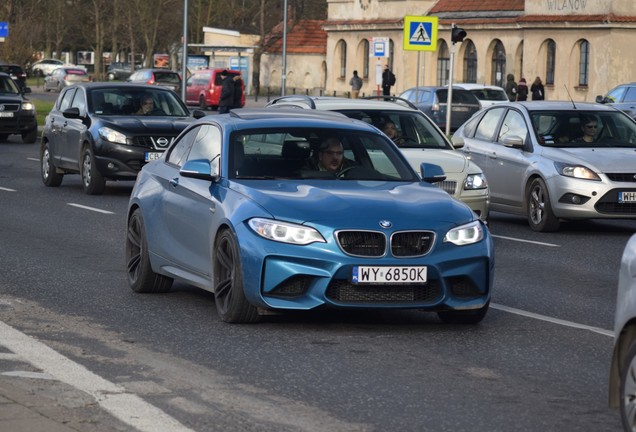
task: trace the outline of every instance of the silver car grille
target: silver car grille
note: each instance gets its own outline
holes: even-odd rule
[[[438,182],[436,183],[437,187],[441,188],[442,189],[446,192],[451,195],[455,195],[456,194],[457,182],[455,181],[450,180],[446,180],[444,181]]]

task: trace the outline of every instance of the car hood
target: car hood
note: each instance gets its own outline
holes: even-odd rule
[[[370,225],[376,228],[379,220],[387,219],[401,228],[429,226],[433,227],[439,223],[463,224],[472,220],[476,217],[466,205],[456,200],[439,188],[423,183],[413,183],[342,180],[320,180],[315,183],[307,182],[260,180],[234,181],[230,187],[250,199],[276,218],[298,223],[312,222],[321,223],[327,222],[336,226],[351,226],[353,220],[356,226]]]
[[[553,154],[551,158],[555,160],[560,160],[571,163],[575,162],[586,166],[599,172],[621,173],[622,172],[633,172],[636,164],[636,154],[633,148],[570,148],[566,149],[551,149]],[[571,160],[573,155],[576,160]]]
[[[13,94],[4,94],[0,93],[0,103],[21,103],[23,100],[23,98],[17,95]]]
[[[468,161],[465,156],[461,153],[451,150],[421,149],[409,148],[400,148],[401,151],[414,169],[419,173],[420,169],[420,164],[424,162],[436,164],[442,167],[445,173],[461,173],[465,171],[468,165]]]
[[[169,133],[178,134],[190,123],[195,119],[192,117],[180,117],[158,116],[146,117],[140,116],[136,117],[128,116],[105,116],[100,118],[99,126],[107,126],[117,130],[129,133]]]

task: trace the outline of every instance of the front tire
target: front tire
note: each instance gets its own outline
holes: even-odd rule
[[[237,240],[230,230],[224,230],[218,237],[215,243],[213,263],[215,306],[222,321],[230,323],[253,323],[259,320],[258,310],[246,300],[243,289],[242,271]]]
[[[62,182],[63,178],[63,174],[59,174],[55,166],[53,165],[51,151],[50,153],[49,143],[45,142],[42,147],[40,152],[41,170],[41,177],[44,184],[49,187],[58,187]]]
[[[625,430],[634,430],[636,427],[636,342],[633,342],[629,349],[627,355],[621,364],[620,399],[620,413],[622,422]]]
[[[23,143],[30,144],[32,144],[36,142],[37,138],[37,128],[26,132],[21,135]]]
[[[144,222],[140,209],[135,209],[128,220],[125,253],[126,259],[126,272],[128,283],[132,290],[138,293],[163,293],[169,291],[174,279],[155,273],[152,269],[149,258]]]
[[[91,195],[101,195],[105,189],[105,181],[101,174],[97,169],[94,156],[90,147],[86,147],[83,152],[81,170],[82,183],[85,193]]]
[[[551,202],[547,187],[542,179],[535,178],[530,185],[526,199],[527,213],[528,222],[532,230],[539,232],[550,232],[558,230],[560,223],[553,213],[551,206]]]
[[[482,308],[474,310],[459,310],[441,311],[437,313],[440,320],[446,324],[476,324],[482,321],[488,312],[490,300]]]

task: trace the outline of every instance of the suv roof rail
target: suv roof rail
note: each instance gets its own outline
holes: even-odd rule
[[[274,99],[265,106],[272,106],[283,101],[290,102],[299,102],[308,105],[310,109],[316,109],[316,105],[314,101],[310,96],[302,95],[290,95],[286,96],[282,96]]]
[[[360,99],[370,99],[368,100],[378,99],[387,101],[396,102],[402,103],[410,108],[417,110],[419,109],[411,102],[406,99],[397,96],[383,95],[382,96],[378,95],[373,95],[369,96],[366,96]]]

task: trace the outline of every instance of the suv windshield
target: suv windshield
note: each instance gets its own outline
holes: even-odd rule
[[[20,91],[17,85],[14,80],[7,76],[2,76],[4,77],[0,77],[0,93],[9,94],[18,94],[21,92]]]
[[[438,129],[420,113],[412,111],[398,110],[394,111],[382,110],[372,110],[356,109],[354,110],[336,110],[348,117],[364,121],[373,125],[377,128],[386,133],[387,126],[393,126],[397,131],[397,137],[390,136],[399,147],[406,148],[420,148],[454,150]]]
[[[163,116],[176,116],[181,117],[188,116],[188,113],[174,93],[153,88],[147,89],[134,89],[113,87],[107,88],[92,89],[90,97],[91,111],[99,115],[140,115]],[[152,102],[152,109],[148,110],[142,110],[143,104]]]

